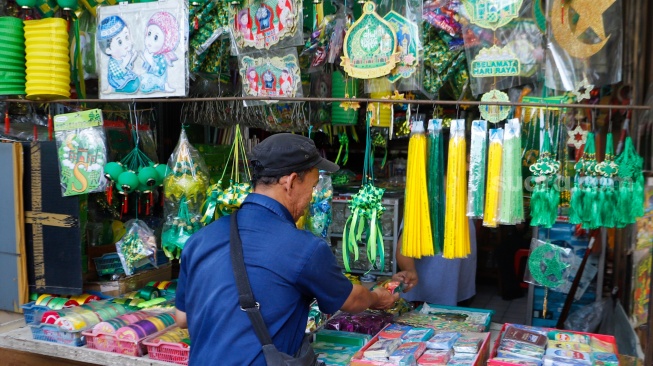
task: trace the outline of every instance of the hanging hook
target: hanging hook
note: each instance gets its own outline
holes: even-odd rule
[[[460,113],[460,105],[458,102],[456,105],[456,119],[459,119]]]
[[[612,131],[612,110],[610,107],[609,111],[608,120],[609,128],[608,132],[611,133]]]

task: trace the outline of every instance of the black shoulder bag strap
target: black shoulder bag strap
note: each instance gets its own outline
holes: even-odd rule
[[[251,288],[249,280],[244,263],[242,244],[238,228],[237,215],[238,210],[231,214],[230,247],[231,260],[239,296],[239,302],[241,309],[246,312],[253,326],[255,333],[263,346],[273,343],[260,311],[260,307],[259,303],[255,301]]]

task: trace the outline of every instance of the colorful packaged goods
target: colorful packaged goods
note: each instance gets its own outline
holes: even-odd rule
[[[420,357],[417,362],[418,366],[428,366],[445,365],[450,361],[452,351],[448,350],[439,350],[427,349]]]
[[[423,342],[428,340],[432,338],[434,334],[433,329],[427,328],[412,328],[405,333],[401,337],[402,342]]]
[[[387,361],[390,355],[401,345],[401,341],[398,339],[379,339],[378,341],[371,345],[368,349],[364,351],[364,357],[368,359],[377,360]]]
[[[395,324],[390,324],[379,333],[379,338],[384,339],[389,339],[402,338],[403,335],[413,328],[405,325]]]
[[[408,342],[400,345],[389,357],[389,361],[396,364],[400,364],[402,362],[409,365],[412,364],[414,365],[419,358],[424,352],[426,350],[426,346],[424,342]]]
[[[428,349],[439,350],[450,350],[453,346],[456,341],[461,335],[460,333],[456,332],[442,332],[436,334],[430,339],[426,343]]]

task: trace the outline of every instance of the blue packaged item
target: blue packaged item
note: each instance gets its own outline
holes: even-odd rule
[[[434,330],[430,328],[417,328],[417,327],[409,330],[404,334],[401,337],[402,342],[423,342],[428,340],[432,338],[434,334]]]
[[[598,366],[619,366],[619,360],[617,356],[612,353],[598,352],[592,352],[591,354],[593,365]]]
[[[399,364],[403,361],[404,364],[410,364],[411,359],[413,363],[423,354],[426,349],[426,345],[422,342],[409,342],[403,344],[396,349],[389,357],[389,361],[395,364]]]
[[[582,362],[587,365],[592,365],[590,353],[577,351],[558,349],[551,349],[551,348],[546,351],[545,355],[555,357],[566,358],[574,360],[580,362]]]
[[[382,330],[379,334],[379,338],[384,339],[391,339],[402,338],[402,336],[412,329],[414,329],[410,326],[397,324],[391,324]]]
[[[543,359],[543,366],[587,366],[588,364],[582,361],[572,359],[545,355]]]
[[[428,349],[443,350],[447,350],[451,349],[456,341],[461,335],[460,333],[456,332],[444,332],[436,334],[430,339],[426,343]]]
[[[534,356],[522,350],[514,349],[509,350],[505,349],[498,349],[497,352],[497,356],[503,358],[509,358],[530,361],[540,361],[541,357]]]

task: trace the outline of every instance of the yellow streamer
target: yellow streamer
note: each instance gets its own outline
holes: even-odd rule
[[[471,252],[469,238],[469,222],[466,215],[467,195],[466,160],[466,144],[464,132],[464,120],[454,120],[451,124],[451,137],[449,145],[449,159],[447,168],[445,206],[445,233],[444,240],[443,257],[448,259],[463,258],[467,257]]]
[[[402,254],[407,257],[420,258],[423,256],[433,256],[434,252],[433,239],[431,231],[431,224],[427,194],[426,165],[427,140],[425,135],[422,120],[414,123],[412,135],[409,142],[408,153],[404,216],[404,226],[402,250]]]
[[[492,129],[490,132],[490,138],[489,153],[487,175],[487,182],[485,208],[483,225],[489,227],[497,227],[501,186],[502,149],[503,129]]]

